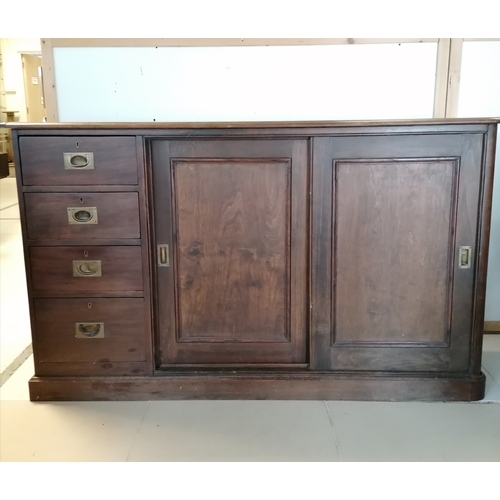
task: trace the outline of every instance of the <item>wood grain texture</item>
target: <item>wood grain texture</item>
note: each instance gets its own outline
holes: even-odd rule
[[[109,377],[125,376],[129,377],[144,376],[153,377],[154,372],[149,361],[119,361],[109,362],[107,357],[103,357],[101,362],[73,362],[69,363],[53,362],[46,362],[35,364],[35,373],[37,377],[47,377],[51,378],[58,377],[63,377],[67,380],[73,377],[84,377],[89,380],[92,377],[98,377],[102,380],[106,380]]]
[[[83,299],[34,299],[35,317],[35,329],[38,342],[39,356],[39,363],[49,362],[68,363],[99,363],[103,365],[123,361],[145,361],[145,336],[144,299],[129,299],[123,298],[111,299],[90,297]],[[92,338],[84,339],[75,337],[75,326],[76,322],[104,322],[104,338]]]
[[[38,353],[36,339],[33,333],[34,318],[33,295],[33,283],[31,277],[31,263],[29,253],[29,247],[27,239],[27,224],[26,209],[24,201],[22,180],[22,171],[20,159],[20,155],[21,153],[19,143],[20,138],[17,131],[12,131],[13,150],[15,162],[15,168],[17,192],[19,204],[20,220],[22,233],[23,253],[25,267],[30,319],[30,324],[32,328],[32,336],[33,358],[36,365],[38,358]]]
[[[474,285],[482,146],[483,134],[443,135],[420,135],[314,138],[313,158],[312,269],[312,348],[311,365],[312,369],[402,371],[410,369],[416,372],[465,371],[469,369]],[[407,171],[405,182],[397,181],[401,173],[396,170],[386,186],[379,185],[378,191],[369,183],[371,172],[357,176],[349,171],[336,183],[333,173],[334,165],[377,164],[389,159],[400,160],[401,164],[426,166],[420,173]],[[471,246],[473,262],[470,269],[458,269],[459,246]],[[453,179],[449,169],[455,158],[460,166],[458,182]],[[422,252],[417,250],[416,227],[421,241],[433,234],[432,242],[427,241]],[[323,290],[326,285],[331,291],[331,300],[327,303]],[[371,253],[378,249],[384,254],[377,258]],[[410,341],[401,341],[403,332],[406,338],[411,329]],[[412,180],[413,175],[422,184],[420,189]],[[423,264],[431,266],[435,273],[429,273]],[[420,218],[412,219],[412,208]],[[333,266],[340,267],[338,277]],[[434,298],[434,302],[427,301],[427,295]],[[401,191],[392,189],[399,183]],[[349,181],[342,187],[342,179]]]
[[[78,238],[85,239],[140,238],[138,199],[138,193],[98,193],[79,192],[75,193],[24,193],[28,225],[28,238],[34,240],[56,239],[57,240]],[[95,207],[97,210],[98,224],[69,224],[67,207]]]
[[[172,266],[157,269],[157,308],[159,364],[276,363],[303,363],[306,357],[307,311],[307,190],[308,174],[306,141],[166,141],[154,140],[152,151],[155,227],[155,242],[169,245],[172,250]],[[178,205],[178,174],[176,165],[183,165],[181,196],[186,201]],[[228,318],[217,318],[217,308],[227,308]],[[195,294],[189,290],[191,286],[207,288]],[[189,330],[187,335],[180,332],[186,319]],[[165,192],[173,194],[172,201],[165,197]]]
[[[178,341],[243,342],[268,341],[285,342],[289,340],[289,320],[290,210],[290,161],[242,160],[202,160],[173,160],[172,166],[175,214],[178,243],[175,260],[177,275]]]
[[[37,180],[32,184],[18,183],[32,323],[36,376],[30,383],[31,400],[266,399],[337,399],[421,401],[469,401],[483,398],[485,378],[480,372],[486,269],[496,128],[497,119],[343,122],[155,124],[12,124],[18,181],[24,181],[24,140],[44,140],[53,154],[55,138],[67,141],[99,140],[108,159],[116,156],[104,142],[116,139],[133,140],[134,175],[124,182],[121,174],[130,170],[108,163],[103,180],[76,181],[74,176],[59,185],[59,173],[46,183],[43,174],[53,172],[41,145],[36,156],[47,159],[43,166],[27,167]],[[210,338],[200,318],[191,338],[184,337],[177,323],[179,307],[176,292],[184,293],[180,277],[181,261],[172,260],[171,268],[156,268],[154,248],[164,242],[191,264],[203,256],[189,256],[179,222],[184,218],[190,240],[197,237],[196,218],[215,229],[222,221],[203,212],[183,213],[175,208],[176,187],[172,175],[172,160],[187,164],[234,164],[238,179],[244,178],[248,167],[290,161],[288,194],[278,193],[274,202],[287,205],[289,224],[288,301],[284,307],[290,323],[279,343],[269,336],[257,342]],[[451,300],[449,345],[439,346],[438,330],[420,330],[411,341],[396,339],[401,324],[410,323],[435,324],[443,301],[435,300],[434,309],[421,320],[403,294],[415,295],[419,279],[424,280],[427,269],[408,280],[405,276],[414,247],[393,265],[366,260],[366,274],[375,284],[376,300],[381,294],[376,286],[391,284],[401,293],[389,305],[395,310],[386,326],[376,323],[374,330],[352,328],[348,312],[370,287],[337,297],[335,268],[343,259],[355,274],[353,242],[367,236],[366,232],[352,238],[359,215],[375,231],[371,241],[388,254],[406,248],[399,229],[427,220],[435,242],[444,242],[445,232],[438,230],[454,202],[445,203],[446,166],[457,159],[460,168],[456,198],[456,221],[447,255],[455,263],[447,281]],[[82,193],[110,196],[124,192],[138,196],[139,234],[133,238],[82,235],[62,237],[58,230],[51,239],[27,240],[28,229],[37,230],[23,198],[29,194],[70,195]],[[144,355],[136,361],[126,360],[122,339],[109,350],[123,361],[103,355],[95,363],[92,351],[77,352],[56,329],[69,318],[68,311],[58,306],[40,331],[48,336],[39,342],[34,304],[87,303],[89,299],[102,301],[142,301]],[[409,193],[405,192],[419,173],[400,172],[402,192],[385,191],[380,164],[396,159],[423,165],[434,180],[427,183],[424,175]],[[106,272],[102,279],[72,279],[71,260],[84,260],[83,251],[89,251],[88,259],[102,259]],[[443,289],[443,255],[438,248],[424,250],[436,255],[433,295]],[[207,177],[186,175],[184,205],[189,208],[192,186],[203,194]],[[281,213],[278,208],[259,212],[263,195],[258,188],[257,198],[241,205],[242,220],[248,225],[245,209],[255,203],[258,217]],[[472,246],[472,269],[457,270],[458,246]],[[128,309],[119,314],[108,306],[109,321],[122,321],[125,329],[139,320],[139,311],[127,322]],[[214,186],[227,198],[226,189],[239,184],[230,178]],[[365,165],[371,175],[342,171],[342,167]],[[266,174],[270,183],[283,183],[281,175]],[[367,205],[376,190],[380,193],[371,212]],[[223,199],[212,197],[210,207],[215,211]],[[346,330],[335,331],[342,313]],[[219,235],[214,231],[205,237],[218,244]],[[199,311],[193,295],[189,311]],[[262,233],[254,231],[256,241],[262,243]],[[157,372],[152,364],[153,339]],[[421,215],[412,221],[412,214],[422,208]],[[266,178],[258,178],[257,187],[267,183]],[[70,361],[59,361],[67,350]],[[339,175],[335,175],[334,165],[340,165]],[[212,322],[222,321],[212,314]]]
[[[310,362],[313,370],[327,370],[331,368],[331,342],[333,326],[332,307],[332,284],[333,226],[332,217],[333,209],[332,205],[333,185],[333,171],[331,139],[315,137],[312,140],[312,198],[311,202],[310,265]]]
[[[451,296],[450,281],[455,246],[451,238],[454,231],[456,204],[455,199],[458,164],[450,160],[422,161],[383,161],[335,162],[335,218],[334,222],[336,247],[334,258],[334,343],[364,343],[382,344],[393,343],[420,343],[430,345],[447,345],[449,340]]]
[[[23,183],[27,185],[69,185],[73,184],[88,185],[101,185],[113,184],[136,185],[138,181],[135,137],[98,137],[72,136],[62,137],[57,136],[53,137],[21,137],[20,140]],[[81,152],[94,152],[95,169],[91,170],[64,170],[63,153],[78,153]]]
[[[141,237],[141,248],[143,283],[143,288],[145,331],[146,360],[148,372],[152,374],[155,368],[154,349],[153,308],[153,296],[152,298],[154,267],[154,262],[152,256],[152,231],[151,224],[152,214],[150,208],[150,188],[151,182],[149,166],[146,157],[149,144],[140,136],[136,136],[136,153],[138,164],[139,218]]]
[[[470,365],[472,374],[479,374],[482,368],[482,350],[486,295],[486,285],[490,236],[490,229],[492,217],[492,207],[494,183],[493,184],[495,165],[495,153],[497,145],[497,125],[490,125],[487,133],[483,138],[483,151],[480,186],[480,202],[478,224],[478,233],[477,237],[478,243],[476,263],[476,277],[474,285],[474,302]]]
[[[141,253],[141,247],[118,247],[96,246],[82,247],[30,247],[29,253],[31,268],[31,277],[34,291],[47,292],[65,292],[69,295],[73,292],[125,291],[143,291],[143,283]],[[100,260],[102,267],[102,277],[73,277],[73,260]],[[87,251],[87,256],[83,253]]]
[[[99,400],[106,401],[149,400],[179,400],[202,399],[231,400],[237,399],[266,400],[349,400],[378,401],[474,401],[484,398],[485,376],[472,377],[468,375],[452,376],[418,376],[411,374],[392,376],[388,374],[371,374],[365,377],[359,374],[271,372],[253,373],[218,373],[197,371],[197,373],[175,372],[149,377],[134,377],[78,378],[64,377],[32,378],[29,383],[31,401]]]
[[[479,302],[481,297],[484,302],[485,291],[486,263],[480,257],[487,248],[487,242],[480,239],[479,235],[484,228],[481,212],[487,208],[479,206],[485,202],[482,193],[485,181],[484,177],[486,169],[483,165],[485,152],[485,136],[481,134],[465,134],[461,136],[460,159],[460,176],[458,194],[459,201],[455,239],[455,261],[458,262],[460,246],[472,245],[471,269],[455,269],[453,284],[452,325],[451,323],[453,356],[451,366],[454,370],[464,366],[478,374],[481,370],[481,364],[473,363],[473,357],[477,355],[474,343],[478,336],[482,337],[484,310],[480,308],[480,324],[473,324],[477,319],[475,295]],[[484,268],[479,271],[480,262]],[[482,290],[477,297],[479,287]]]

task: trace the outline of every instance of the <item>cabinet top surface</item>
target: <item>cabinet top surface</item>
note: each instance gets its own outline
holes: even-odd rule
[[[278,128],[282,129],[313,128],[375,127],[410,126],[422,126],[429,125],[433,126],[446,125],[478,125],[495,124],[500,122],[500,118],[423,119],[409,120],[376,120],[354,121],[304,121],[262,122],[105,122],[93,123],[89,122],[75,123],[66,122],[60,123],[28,123],[14,122],[0,123],[0,127],[21,130],[53,131],[58,130],[93,130],[97,129],[106,130],[168,130],[175,129],[179,130],[194,129],[218,129],[222,130],[239,129],[263,129]]]

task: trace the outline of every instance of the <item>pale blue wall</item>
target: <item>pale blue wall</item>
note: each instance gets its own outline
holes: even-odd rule
[[[495,41],[491,42],[464,42],[462,60],[458,113],[458,117],[500,117],[500,41]],[[500,134],[497,139],[497,147],[491,228],[485,317],[485,321],[500,321],[500,143]]]
[[[54,48],[54,64],[59,120],[63,122],[116,121],[175,122],[231,121],[332,120],[430,118],[433,112],[437,43],[355,45],[228,47],[160,47]]]

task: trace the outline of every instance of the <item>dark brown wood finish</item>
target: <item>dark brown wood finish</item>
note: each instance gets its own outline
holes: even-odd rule
[[[119,193],[130,192],[138,192],[138,187],[133,185],[129,186],[115,185],[95,185],[89,186],[79,185],[57,186],[52,185],[50,186],[23,186],[23,192],[26,193],[70,193],[87,192],[100,193],[98,192],[106,193],[121,192]]]
[[[483,398],[485,380],[480,370],[486,270],[496,129],[496,119],[358,122],[155,124],[12,124],[27,273],[36,375],[30,383],[31,400],[224,399],[323,399],[465,401]],[[110,201],[109,217],[121,220],[111,197],[135,196],[134,206],[122,218],[121,229],[134,227],[134,236],[120,231],[117,223],[101,233],[69,233],[49,212],[41,225],[35,218],[55,200],[84,194]],[[97,303],[113,334],[103,339],[75,339],[73,318],[88,302]],[[94,146],[96,169],[63,171],[62,152],[90,152]],[[72,278],[72,260],[102,260],[102,278]],[[156,244],[170,245],[170,268],[157,268]],[[457,269],[459,246],[472,246],[471,269]],[[229,300],[215,314],[226,289]],[[418,241],[426,241],[420,254]],[[221,273],[229,278],[218,283]]]
[[[116,361],[110,362],[110,358],[103,357],[100,362],[67,362],[62,349],[58,351],[62,356],[57,362],[39,361],[37,342],[34,297],[80,297],[88,303],[89,293],[83,286],[69,293],[65,291],[34,291],[31,275],[30,248],[34,245],[69,246],[81,245],[80,252],[104,245],[141,245],[144,263],[149,263],[149,243],[147,238],[125,239],[121,238],[89,239],[83,235],[79,238],[61,239],[61,234],[56,232],[56,239],[30,240],[26,238],[28,223],[32,219],[26,217],[23,193],[82,193],[90,194],[99,192],[103,194],[135,191],[135,194],[129,193],[136,199],[139,192],[139,214],[135,203],[135,210],[126,214],[127,218],[121,226],[130,227],[130,219],[137,222],[132,224],[138,237],[137,224],[140,218],[140,234],[148,235],[145,187],[145,167],[142,138],[128,137],[125,142],[122,137],[118,142],[111,141],[108,146],[126,146],[126,162],[119,161],[113,165],[105,160],[106,155],[99,154],[100,145],[94,149],[97,171],[90,171],[94,182],[105,182],[111,175],[116,183],[118,169],[124,168],[122,179],[132,185],[101,185],[89,183],[86,187],[74,182],[79,176],[71,175],[67,185],[50,185],[52,181],[42,185],[24,186],[18,182],[22,228],[23,228],[30,308],[36,375],[81,375],[87,376],[92,375],[153,375],[149,283],[149,265],[143,266],[142,284],[140,280],[140,270],[136,273],[138,249],[133,250],[132,279],[141,284],[131,287],[141,289],[137,291],[127,291],[122,289],[114,291],[98,290],[100,297],[137,297],[134,303],[145,303],[140,315],[132,320],[144,324],[139,330],[144,347],[141,357],[146,361]],[[22,173],[17,132],[13,132],[16,136],[15,146],[17,178],[22,180]],[[45,136],[44,141],[47,146],[59,137]],[[91,143],[96,144],[96,138],[83,138],[87,145]],[[130,139],[137,150],[137,154],[130,149]],[[56,184],[65,176],[57,173]],[[117,159],[116,154],[109,150],[108,156]],[[46,340],[50,342],[50,333]],[[137,186],[137,170],[139,183]],[[104,143],[99,138],[98,143]],[[121,231],[121,237],[126,235]],[[93,256],[93,250],[88,253]]]
[[[33,356],[35,367],[38,366],[38,349],[35,332],[35,321],[33,295],[33,283],[31,277],[31,265],[29,253],[29,245],[27,239],[27,223],[26,210],[24,202],[24,187],[22,183],[22,171],[20,157],[20,139],[18,131],[12,130],[12,140],[15,165],[15,170],[17,190],[19,204],[21,231],[22,229],[23,251],[26,275],[26,282],[28,294],[28,299],[30,315],[31,335],[32,340]]]
[[[155,367],[153,337],[153,322],[152,284],[154,264],[151,258],[152,250],[150,244],[152,236],[151,225],[151,214],[149,208],[149,191],[151,183],[150,177],[149,164],[147,163],[145,145],[144,140],[142,136],[135,136],[138,166],[139,190],[139,215],[140,229],[142,237],[141,244],[143,283],[143,291],[144,307],[143,311],[144,323],[144,334],[146,365],[147,368],[145,374],[153,375]]]
[[[28,224],[28,238],[33,240],[56,239],[70,239],[74,238],[87,239],[140,238],[138,199],[138,193],[100,193],[79,192],[75,193],[24,193]],[[87,210],[95,207],[97,214],[97,225],[92,222],[78,224],[70,223],[68,217],[68,208]]]
[[[31,267],[31,277],[33,284],[33,291],[47,292],[51,291],[69,293],[75,292],[124,291],[143,291],[143,283],[141,253],[141,247],[110,247],[106,246],[56,247],[30,247],[29,251]],[[102,277],[73,277],[73,261],[101,261]]]
[[[335,183],[334,238],[336,245],[333,257],[334,300],[332,317],[335,327],[334,345],[368,347],[396,345],[448,346],[451,315],[450,278],[452,274],[454,247],[452,238],[455,222],[458,161],[448,160],[410,161],[406,160],[339,161],[334,164]]]
[[[148,377],[152,377],[151,363],[147,361],[117,361],[111,362],[109,358],[105,357],[96,362],[74,362],[70,363],[60,362],[44,362],[35,365],[35,377],[48,377],[53,380],[56,377],[63,377],[67,380],[77,377],[86,377],[84,378],[98,377],[101,381],[105,381],[109,377],[123,377],[128,378],[140,376]]]
[[[23,181],[25,185],[49,186],[68,185],[102,185],[131,184],[136,185],[138,181],[135,137],[94,137],[68,136],[66,137],[21,137],[20,140]],[[95,166],[90,170],[83,169],[69,170],[64,169],[63,153],[93,153]]]
[[[290,184],[291,160],[246,160],[172,160],[173,187],[178,241],[174,263],[178,281],[177,291],[178,341],[183,342],[289,342],[290,325],[289,292]]]
[[[479,375],[482,368],[481,364],[483,340],[484,320],[489,247],[493,192],[493,183],[495,164],[495,152],[497,144],[497,125],[490,125],[484,137],[482,169],[480,187],[481,191],[480,198],[477,240],[478,244],[477,255],[475,260],[476,268],[476,276],[473,293],[475,300],[472,316],[472,323],[470,371],[474,375]]]
[[[32,378],[29,383],[31,401],[97,400],[106,401],[141,400],[176,400],[197,399],[240,400],[244,399],[259,400],[352,400],[375,401],[473,401],[484,398],[485,377],[448,376],[405,374],[395,375],[375,373],[364,376],[358,373],[341,374],[321,373],[299,373],[292,371],[273,372],[264,370],[259,373],[209,372],[187,372],[177,371],[152,377],[62,378],[56,377]]]
[[[160,349],[162,353],[159,363],[284,363],[305,362],[307,285],[306,271],[307,203],[307,143],[303,141],[230,141],[182,142],[154,141],[153,150],[156,244],[169,244],[172,262],[169,268],[158,267],[158,299]],[[164,196],[171,192],[171,200]]]
[[[84,299],[35,299],[34,304],[40,363],[51,362],[70,363],[111,363],[125,361],[145,361],[145,332],[143,299],[137,298],[99,298],[89,297]],[[104,338],[76,338],[76,323],[103,323]]]
[[[317,246],[313,258],[312,367],[318,369],[363,370],[467,371],[469,366],[472,296],[474,265],[469,269],[458,269],[459,246],[471,246],[475,259],[478,198],[483,135],[462,136],[397,136],[387,137],[314,139],[313,229],[312,240]]]

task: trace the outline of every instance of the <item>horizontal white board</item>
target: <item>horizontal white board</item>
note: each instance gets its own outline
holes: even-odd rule
[[[212,47],[150,47],[54,48],[54,61],[59,120],[65,122],[113,121],[176,122],[368,119],[432,118],[437,48],[437,43],[404,44],[309,46]]]

